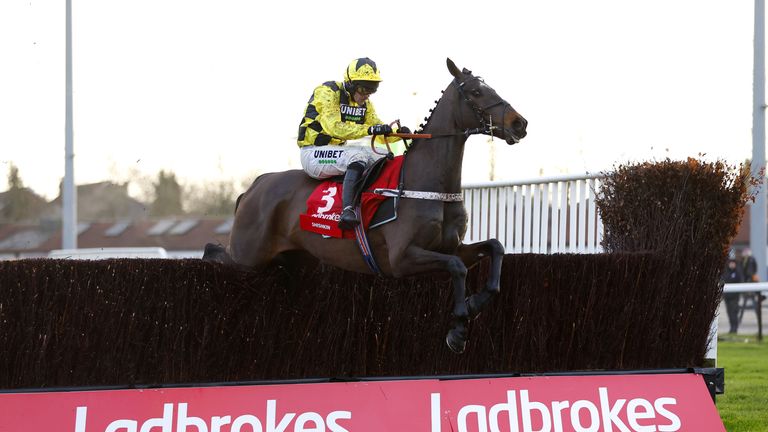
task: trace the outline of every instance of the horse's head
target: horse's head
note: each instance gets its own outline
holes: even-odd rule
[[[511,105],[498,95],[496,91],[485,83],[481,78],[472,75],[472,72],[466,69],[460,70],[448,57],[447,62],[448,69],[455,79],[454,85],[460,98],[470,109],[460,111],[462,128],[473,128],[469,125],[479,125],[484,131],[504,140],[511,145],[516,143],[527,135],[527,120],[518,113]]]

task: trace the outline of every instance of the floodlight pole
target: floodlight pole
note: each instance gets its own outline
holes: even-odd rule
[[[74,181],[73,120],[72,72],[72,43],[71,8],[71,0],[66,0],[66,28],[65,93],[65,174],[62,189],[62,249],[77,249],[77,196]]]
[[[753,119],[752,174],[756,175],[760,172],[765,170],[766,163],[765,146],[766,135],[765,128],[765,111],[766,107],[765,96],[765,5],[764,0],[755,0],[754,21],[754,51],[753,74]],[[768,249],[766,210],[766,182],[764,178],[754,203],[750,207],[750,247],[757,264],[759,281],[766,281],[766,257]]]

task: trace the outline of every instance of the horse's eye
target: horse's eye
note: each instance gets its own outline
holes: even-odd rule
[[[472,90],[471,93],[472,95],[477,97],[481,96],[481,94],[480,90],[474,89],[476,90]]]

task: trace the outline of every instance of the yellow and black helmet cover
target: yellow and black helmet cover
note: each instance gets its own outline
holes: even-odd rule
[[[348,65],[344,79],[345,86],[351,94],[356,87],[360,86],[375,90],[380,82],[382,81],[380,73],[374,61],[367,57],[365,58],[359,58],[354,60]]]

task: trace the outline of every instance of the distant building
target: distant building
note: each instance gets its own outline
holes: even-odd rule
[[[150,220],[147,205],[129,196],[127,183],[100,182],[77,186],[78,202],[78,232],[77,243],[79,248],[138,247],[161,247],[167,250],[169,257],[200,257],[207,242],[227,244],[233,217],[205,217],[181,216]],[[10,259],[44,257],[51,251],[62,248],[61,229],[61,196],[48,203],[42,198],[30,191],[33,214],[22,222],[0,221],[0,259]],[[8,203],[8,192],[0,193],[0,209]]]
[[[210,243],[227,244],[234,217],[222,218],[203,218],[181,217],[152,220],[147,219],[134,221],[123,220],[104,222],[79,222],[78,227],[78,248],[144,247],[160,247],[166,250],[169,258],[198,258],[202,256],[204,245]],[[60,249],[62,245],[60,225],[27,224],[0,224],[0,259],[13,259],[46,257],[50,251]]]
[[[91,184],[77,185],[77,197],[78,203],[77,214],[78,220],[90,221],[99,220],[120,220],[125,219],[132,220],[148,218],[148,207],[143,203],[129,196],[127,183],[119,184],[105,181]],[[62,200],[61,195],[50,202],[42,214],[41,219],[60,220],[62,212]]]

